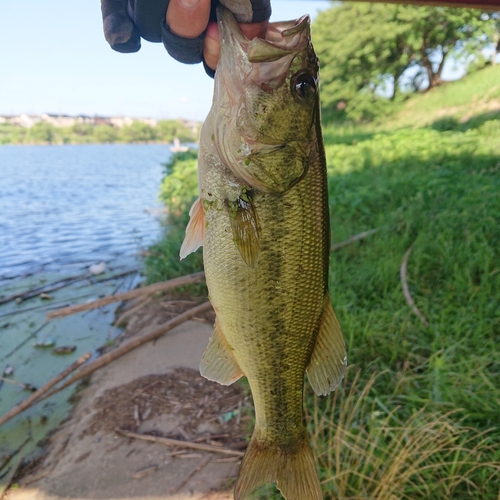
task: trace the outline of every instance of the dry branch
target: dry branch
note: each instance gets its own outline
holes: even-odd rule
[[[8,490],[13,479],[22,463],[24,457],[20,454],[13,463],[10,470],[8,471],[6,475],[2,477],[2,483],[0,483],[0,500],[2,500],[6,491]]]
[[[47,318],[52,319],[58,317],[62,317],[89,310],[104,306],[113,303],[128,300],[147,294],[152,294],[168,290],[183,285],[198,283],[204,281],[205,277],[204,272],[200,272],[189,275],[158,283],[126,292],[106,297],[93,301],[64,308],[48,313]]]
[[[222,447],[188,441],[175,440],[175,439],[159,437],[131,432],[121,429],[116,429],[115,432],[121,436],[159,443],[169,446],[174,446],[197,450],[234,456],[241,457],[245,454],[242,452]]]
[[[348,239],[336,244],[332,245],[330,249],[331,252],[335,251],[356,241],[363,239],[368,236],[377,232],[377,229],[373,229],[371,230],[365,231],[349,238]]]
[[[47,292],[56,290],[80,280],[84,279],[86,275],[76,276],[70,277],[47,284],[41,285],[25,291],[19,292],[4,298],[0,299],[0,305],[9,302],[13,300],[20,299],[25,300]]]
[[[208,300],[200,305],[192,308],[179,315],[161,326],[147,333],[143,334],[123,343],[118,347],[96,359],[80,370],[72,377],[62,385],[55,388],[40,400],[46,399],[59,391],[89,375],[129,352],[145,343],[156,339],[186,321],[199,314],[206,312],[212,307]]]
[[[408,305],[426,327],[430,326],[429,325],[428,320],[424,317],[415,304],[409,290],[407,276],[407,266],[409,258],[414,246],[414,242],[406,252],[403,259],[400,270],[400,276],[403,292]]]
[[[32,390],[29,388],[34,387],[29,384],[25,384],[14,379],[9,379],[4,377],[0,377],[0,385],[4,382],[11,383],[9,384],[15,385],[22,388],[26,390]]]
[[[53,378],[43,386],[26,399],[15,406],[0,418],[0,426],[2,425],[20,413],[34,404],[41,396],[45,394],[55,385],[67,376],[73,371],[90,359],[91,355],[90,353],[86,353],[78,358],[77,360],[55,377]]]
[[[153,294],[147,295],[134,306],[128,309],[114,322],[114,327],[118,327],[130,316],[136,313],[146,305],[150,303],[153,298]]]

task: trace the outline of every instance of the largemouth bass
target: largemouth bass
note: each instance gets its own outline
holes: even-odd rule
[[[223,7],[218,7],[218,20],[221,39],[221,54],[216,73],[213,105],[201,131],[199,151],[199,197],[193,205],[181,253],[182,258],[203,244],[207,286],[216,315],[215,329],[203,356],[200,371],[207,378],[227,385],[246,375],[252,392],[256,417],[255,427],[235,487],[235,500],[243,499],[262,484],[275,482],[287,500],[318,500],[323,498],[312,452],[303,422],[303,385],[305,372],[316,394],[327,395],[338,385],[346,370],[346,353],[340,327],[331,304],[327,286],[330,239],[326,168],[321,132],[318,87],[318,61],[310,41],[310,21],[308,15],[296,21],[270,24],[266,37],[249,40],[243,35],[231,13]]]

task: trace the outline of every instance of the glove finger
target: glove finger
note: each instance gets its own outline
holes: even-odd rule
[[[127,0],[101,0],[101,9],[103,21],[103,27],[105,39],[110,45],[113,50],[124,53],[137,52],[141,46],[140,36],[137,29],[129,16],[127,12]]]
[[[162,41],[162,22],[165,18],[165,15],[169,4],[169,0],[128,0],[128,6],[129,14],[138,30],[141,37],[148,41],[157,43]]]
[[[161,25],[162,29],[162,40],[166,50],[175,59],[186,64],[195,64],[201,62],[203,59],[203,44],[206,32],[206,30],[199,36],[196,38],[187,38],[177,35],[171,31],[165,20],[163,20]]]

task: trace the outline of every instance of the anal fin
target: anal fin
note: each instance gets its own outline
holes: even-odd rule
[[[186,228],[185,237],[180,250],[180,259],[183,259],[203,245],[204,229],[204,212],[200,197],[198,197],[193,204],[189,212],[190,220]]]
[[[216,323],[214,331],[204,352],[200,365],[200,371],[201,375],[208,379],[219,383],[223,385],[230,385],[240,378],[243,374],[235,358],[227,341]]]
[[[318,395],[326,395],[333,391],[340,383],[346,371],[347,361],[346,351],[341,329],[332,306],[328,292],[325,297],[324,309],[322,315],[320,328],[316,342],[307,371],[309,381],[314,391]]]

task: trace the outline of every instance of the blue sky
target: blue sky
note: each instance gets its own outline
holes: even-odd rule
[[[213,84],[200,65],[188,66],[172,60],[161,45],[144,42],[141,50],[134,54],[120,54],[111,50],[103,36],[99,1],[51,0],[45,3],[38,0],[1,2],[0,27],[0,114],[40,113],[44,112],[74,114],[125,115],[139,117],[204,119],[211,105]],[[273,0],[273,20],[294,19],[307,12],[314,17],[318,10],[328,8],[330,2],[326,0]]]

